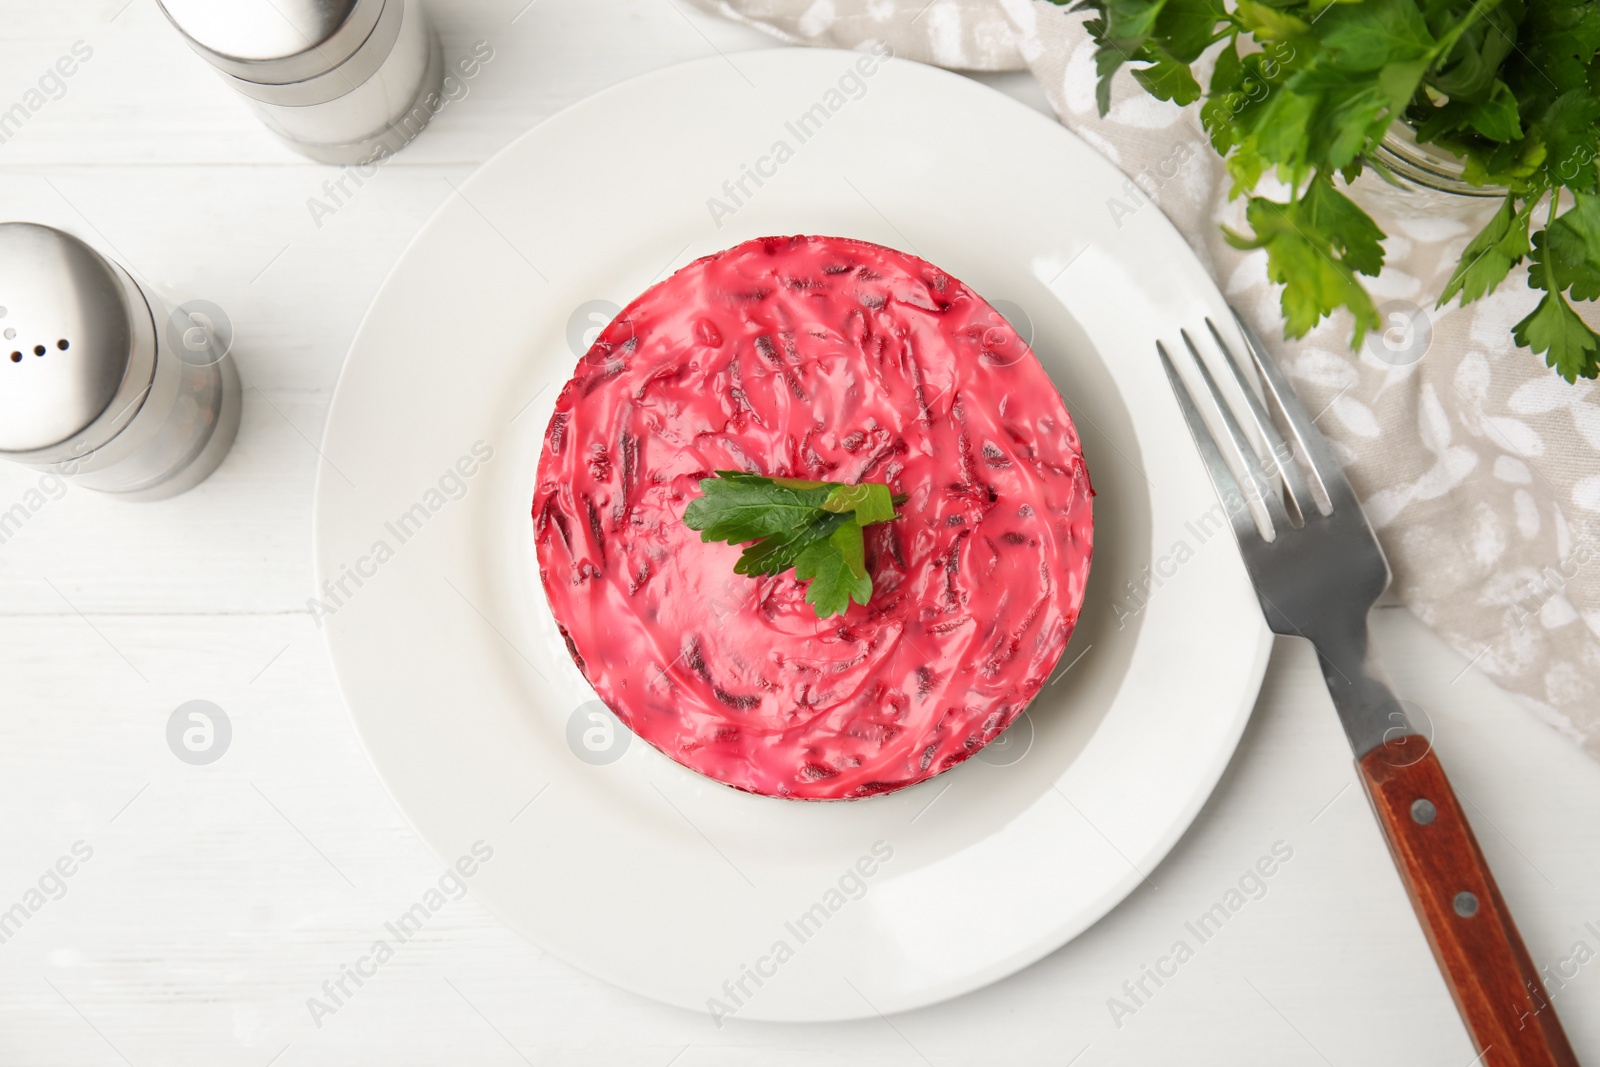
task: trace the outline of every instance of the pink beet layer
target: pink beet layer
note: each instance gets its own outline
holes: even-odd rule
[[[544,441],[533,511],[540,576],[573,657],[602,700],[639,736],[684,765],[734,787],[771,796],[813,800],[863,797],[919,782],[970,757],[1009,725],[1044,685],[1076,623],[1092,554],[1092,492],[1075,428],[1055,387],[1013,327],[965,285],[915,256],[847,238],[793,237],[754,240],[690,264],[634,301],[599,336],[560,395]],[[827,620],[817,618],[794,574],[752,578],[733,573],[741,546],[704,542],[681,519],[701,480],[720,468],[816,480],[884,482],[908,498],[895,521],[866,529],[872,600]]]

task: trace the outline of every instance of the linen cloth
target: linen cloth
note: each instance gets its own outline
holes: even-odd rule
[[[1224,166],[1205,140],[1197,103],[1183,108],[1149,97],[1124,70],[1115,78],[1110,113],[1101,119],[1095,105],[1094,47],[1076,14],[1043,0],[692,0],[699,6],[794,43],[849,48],[885,41],[899,57],[970,71],[1029,70],[1037,78],[1061,122],[1121,167],[1183,233],[1228,298],[1264,337],[1342,460],[1389,557],[1399,598],[1462,655],[1594,757],[1600,757],[1600,417],[1600,394],[1592,381],[1570,385],[1510,339],[1510,330],[1538,301],[1520,267],[1493,294],[1467,307],[1432,307],[1463,248],[1499,201],[1397,193],[1365,174],[1353,193],[1388,235],[1386,269],[1368,284],[1386,324],[1358,353],[1350,351],[1351,321],[1343,311],[1295,343],[1283,341],[1277,289],[1267,281],[1265,251],[1240,252],[1225,243],[1219,225],[1246,231],[1242,199],[1229,203]],[[1282,198],[1269,178],[1261,192]],[[1052,175],[1027,175],[1022,178],[1048,184]],[[1125,212],[1140,206],[1131,191]],[[1592,324],[1592,306],[1577,305]]]

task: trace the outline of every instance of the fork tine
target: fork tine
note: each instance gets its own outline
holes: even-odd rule
[[[1170,382],[1182,413],[1219,498],[1228,514],[1236,536],[1244,545],[1245,539],[1252,536],[1259,540],[1261,535],[1247,507],[1230,507],[1226,504],[1230,497],[1241,501],[1245,499],[1209,428],[1197,408],[1186,384],[1178,374],[1163,344],[1158,341],[1156,345],[1161,362]]]
[[[1224,339],[1211,318],[1207,316],[1206,325],[1244,399],[1250,420],[1267,445],[1269,453],[1268,474],[1282,477],[1286,488],[1292,523],[1302,525],[1308,508],[1317,506],[1316,500],[1311,496],[1294,456],[1255,391],[1247,380],[1232,347]],[[1185,338],[1196,358],[1201,358],[1185,333]]]
[[[1245,498],[1258,501],[1265,511],[1273,532],[1269,536],[1263,531],[1269,540],[1291,525],[1283,501],[1263,470],[1259,459],[1227,401],[1221,392],[1204,359],[1200,356],[1185,331],[1183,337],[1194,356],[1201,378],[1220,414],[1224,429],[1234,450],[1235,455],[1250,484],[1252,493]]]
[[[1308,414],[1259,337],[1234,309],[1234,317],[1265,386],[1282,412],[1301,453],[1307,459],[1314,488],[1320,489],[1329,514],[1351,508],[1359,509],[1359,504],[1351,486],[1325,437]]]

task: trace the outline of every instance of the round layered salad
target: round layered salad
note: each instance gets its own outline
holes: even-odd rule
[[[967,286],[916,256],[857,240],[812,236],[756,239],[691,263],[632,302],[601,333],[563,389],[546,432],[532,511],[540,573],[549,604],[578,668],[622,722],[673,760],[729,786],[768,796],[807,800],[858,798],[914,784],[966,760],[1009,726],[1047,682],[1076,624],[1092,555],[1092,490],[1075,428],[1056,388],[1013,326]],[[872,509],[843,510],[874,493]]]

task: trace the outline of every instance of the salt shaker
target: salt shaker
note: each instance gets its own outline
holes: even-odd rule
[[[159,0],[165,13],[193,49],[215,67],[228,85],[248,99],[264,123],[298,151],[320,162],[346,164],[375,162],[405,146],[427,123],[436,109],[443,77],[442,48],[419,0]]]
[[[177,330],[156,299],[123,269],[77,238],[47,226],[9,221],[0,228],[0,458],[60,474],[74,484],[136,500],[164,499],[197,485],[220,464],[238,432],[242,389],[235,366],[220,340],[199,327]]]

